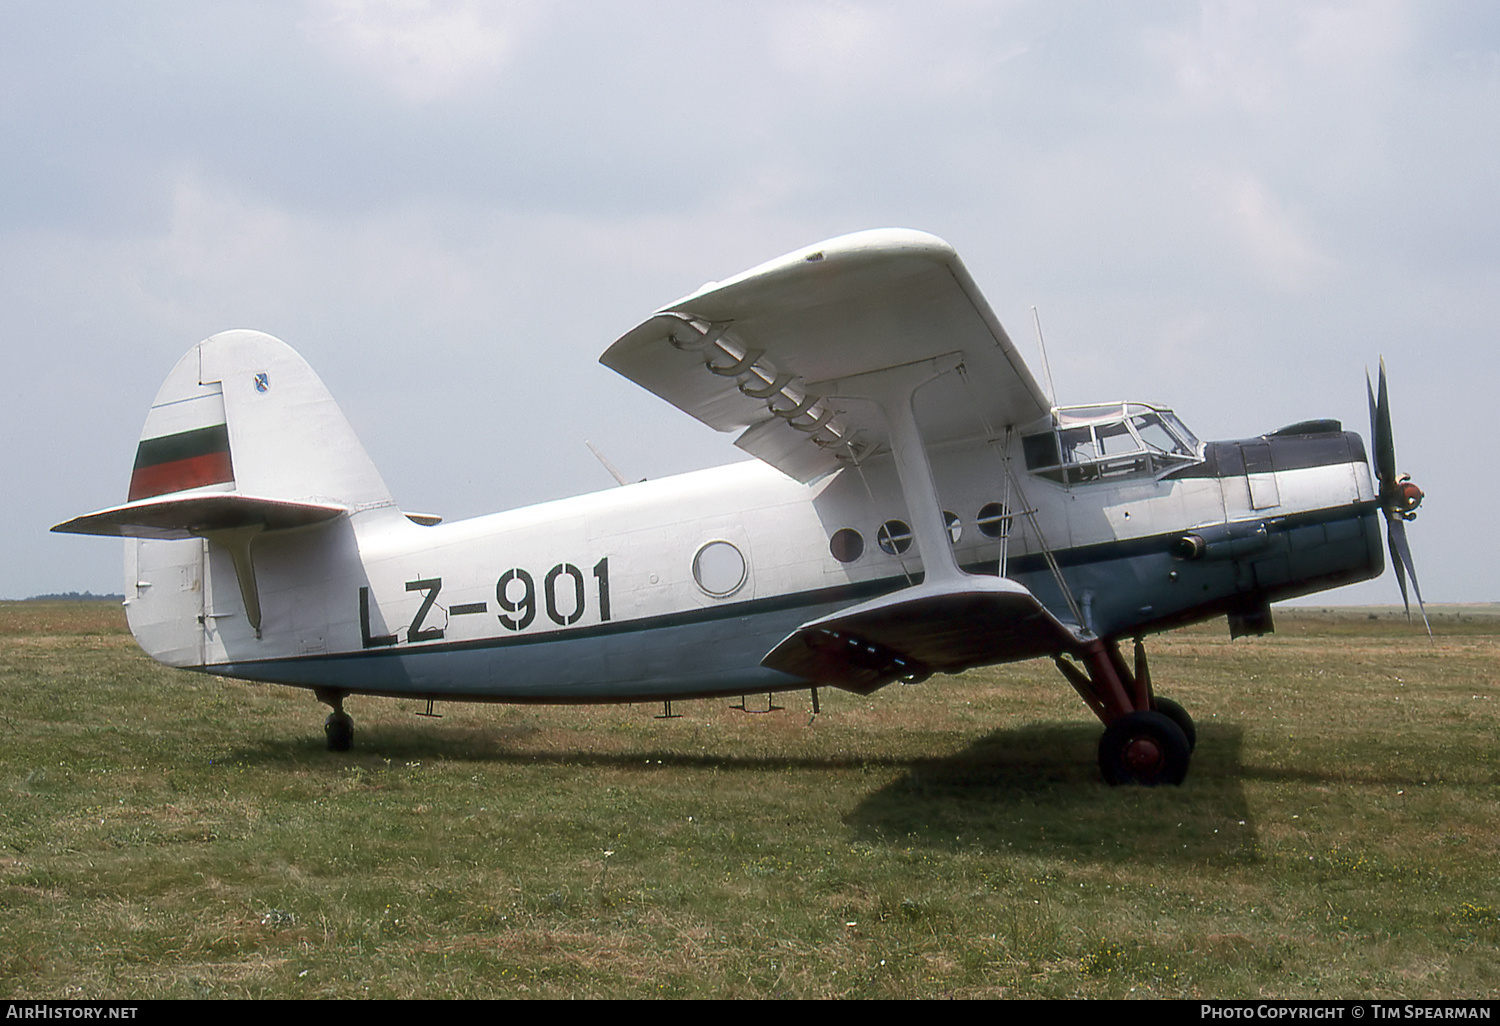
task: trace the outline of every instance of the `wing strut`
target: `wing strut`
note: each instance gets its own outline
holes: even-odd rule
[[[884,418],[901,488],[913,526],[924,573],[922,583],[803,624],[766,655],[761,664],[812,682],[866,693],[900,678],[922,679],[934,672],[956,672],[985,663],[1083,650],[1086,634],[1058,621],[1027,588],[1009,579],[965,574],[958,566],[942,512],[924,442],[915,417],[913,398],[921,387],[963,366],[960,353],[948,354],[807,386],[810,394],[875,403]]]
[[[1007,478],[1021,501],[1022,511],[1037,539],[1038,545],[1075,621],[1083,631],[1092,634],[1091,625],[1086,622],[1078,604],[1042,531],[1036,513],[1035,507],[1031,506],[1014,471],[1008,447],[1003,461]]]
[[[1005,473],[1008,490],[1013,489],[1022,506],[1021,515],[1025,516],[1034,533],[1045,560],[1080,630],[1091,636],[1092,629],[1085,619],[1040,526],[1035,509],[1029,502],[1012,465],[1011,449],[1012,427],[1008,425],[1002,448],[998,455]],[[975,401],[972,385],[964,368],[960,365],[959,373],[966,387],[966,393],[976,409],[992,447],[997,436],[981,405]],[[1001,552],[1000,576],[1006,576],[1008,554],[1009,532],[1006,533]],[[1012,510],[1012,524],[1016,515],[1009,503],[1009,490],[1007,496],[1007,508]],[[1038,330],[1040,339],[1040,326],[1038,321]],[[1051,385],[1049,369],[1049,390]]]
[[[961,366],[961,353],[949,353],[937,357],[810,385],[808,391],[825,397],[869,401],[878,406],[890,430],[890,442],[902,493],[911,516],[924,572],[924,584],[959,582],[967,577],[956,562],[937,495],[935,482],[913,407],[914,396],[922,386]]]

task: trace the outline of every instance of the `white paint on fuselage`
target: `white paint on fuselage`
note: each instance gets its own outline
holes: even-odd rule
[[[848,585],[897,586],[922,570],[916,546],[896,557],[880,550],[878,528],[890,518],[912,523],[888,455],[806,486],[755,460],[427,528],[413,523],[392,506],[366,510],[324,525],[260,536],[252,549],[264,616],[260,638],[246,620],[228,553],[199,541],[126,543],[137,552],[127,567],[130,626],[152,657],[178,666],[241,664],[378,650],[393,653],[537,635],[559,638],[606,623],[619,627]],[[1022,473],[1020,478],[1048,547],[1062,549],[1152,536],[1211,524],[1368,501],[1374,494],[1367,467],[1346,465],[1277,472],[1278,508],[1252,510],[1244,478],[1161,480],[1139,477],[1067,486]],[[980,507],[1002,501],[1019,511],[1022,499],[1006,487],[1004,463],[996,448],[982,443],[942,448],[931,455],[940,504],[962,523],[956,554],[960,566],[999,560],[1002,542],[982,535],[975,524]],[[710,595],[693,579],[694,554],[714,540],[731,542],[746,559],[745,581],[729,595]],[[842,564],[830,552],[829,538],[842,527],[857,530],[865,542],[860,559]],[[1017,515],[1010,534],[1010,557],[1041,550],[1030,519]],[[504,594],[513,608],[502,607],[497,583],[513,570],[530,577],[530,603],[518,575]],[[360,589],[367,589],[367,623],[361,623]]]

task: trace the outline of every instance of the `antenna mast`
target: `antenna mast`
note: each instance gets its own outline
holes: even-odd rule
[[[1037,307],[1035,305],[1031,307],[1046,381],[1049,401],[1054,409],[1057,405],[1055,390],[1051,373]]]

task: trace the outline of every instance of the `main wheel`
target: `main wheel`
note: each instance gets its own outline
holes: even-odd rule
[[[330,714],[325,722],[325,730],[328,751],[340,752],[349,751],[352,747],[354,728],[352,717],[341,710],[336,710]]]
[[[1099,766],[1105,781],[1111,785],[1134,783],[1146,786],[1165,784],[1180,785],[1185,777],[1190,760],[1190,747],[1184,732],[1172,719],[1159,711],[1131,712],[1120,717],[1107,727],[1099,742]]]
[[[1197,737],[1195,724],[1192,718],[1180,704],[1171,699],[1157,696],[1153,698],[1153,706],[1154,710],[1168,717],[1181,729],[1187,740],[1190,752],[1195,750]]]

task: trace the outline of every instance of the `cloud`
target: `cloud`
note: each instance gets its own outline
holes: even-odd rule
[[[424,104],[456,98],[499,77],[538,12],[531,4],[522,2],[479,3],[474,0],[315,0],[302,26],[309,37],[339,59],[360,70],[409,103]]]
[[[1413,40],[1407,6],[1396,2],[1277,5],[1239,0],[1217,0],[1200,5],[1198,17],[1155,27],[1142,36],[1147,49],[1168,68],[1183,97],[1197,104],[1264,111],[1289,105],[1317,108],[1383,86]]]
[[[834,85],[841,83],[862,84],[872,70],[887,61],[898,47],[900,24],[888,11],[847,3],[781,6],[772,16],[770,32],[773,55],[781,69],[800,77],[814,77]]]
[[[1241,174],[1220,183],[1222,210],[1229,228],[1254,268],[1266,282],[1286,291],[1307,291],[1320,284],[1335,264],[1313,242],[1308,228],[1269,193],[1264,183],[1251,175]]]

